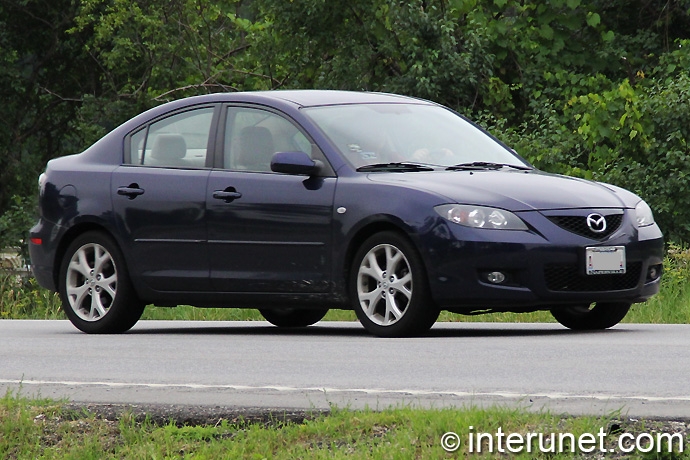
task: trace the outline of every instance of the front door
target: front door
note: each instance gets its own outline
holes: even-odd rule
[[[229,107],[226,118],[223,169],[214,170],[210,175],[206,198],[207,202],[208,238],[212,285],[217,291],[230,292],[315,293],[328,291],[330,287],[331,261],[332,206],[336,181],[336,177],[311,177],[274,173],[270,171],[270,159],[276,151],[300,151],[311,154],[318,151],[305,134],[286,118],[273,112],[249,107]]]

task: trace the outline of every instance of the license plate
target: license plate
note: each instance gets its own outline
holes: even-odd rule
[[[606,247],[587,247],[585,252],[586,260],[586,275],[617,274],[622,274],[626,273],[626,255],[624,246],[608,246]]]

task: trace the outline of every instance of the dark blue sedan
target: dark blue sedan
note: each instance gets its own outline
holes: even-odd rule
[[[504,145],[451,110],[427,101],[389,94],[330,91],[277,91],[208,95],[175,101],[149,110],[118,127],[83,153],[51,160],[40,180],[40,220],[31,230],[31,261],[40,285],[60,293],[67,316],[78,329],[92,334],[125,332],[139,320],[145,305],[259,308],[265,319],[280,327],[303,327],[320,321],[329,308],[353,309],[366,329],[377,336],[403,336],[422,333],[432,326],[442,309],[461,314],[549,310],[560,323],[572,329],[604,329],[621,322],[633,302],[643,302],[658,292],[662,269],[663,239],[649,206],[637,195],[616,186],[540,172]]]

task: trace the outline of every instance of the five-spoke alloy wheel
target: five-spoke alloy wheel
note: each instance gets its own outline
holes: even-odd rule
[[[393,337],[414,335],[428,330],[438,318],[439,311],[430,301],[426,275],[421,258],[415,248],[406,238],[395,232],[382,232],[372,236],[364,242],[355,255],[349,279],[350,294],[355,311],[360,321],[367,330],[375,335],[383,337]]]
[[[108,236],[99,232],[87,232],[76,238],[67,249],[62,262],[60,273],[60,293],[66,315],[77,328],[88,333],[119,333],[130,329],[138,320],[143,312],[144,306],[136,296],[130,282],[124,260],[115,242]]]

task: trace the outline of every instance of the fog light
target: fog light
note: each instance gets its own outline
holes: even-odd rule
[[[500,272],[489,272],[491,273],[487,273],[486,277],[487,281],[493,284],[499,284],[503,283],[506,279],[506,275],[504,273]]]
[[[651,280],[651,281],[655,280],[659,278],[661,274],[661,267],[663,267],[659,264],[660,265],[654,265],[649,267],[647,275],[647,280]]]

